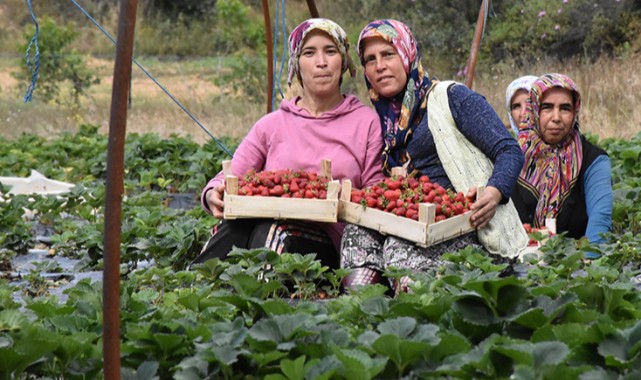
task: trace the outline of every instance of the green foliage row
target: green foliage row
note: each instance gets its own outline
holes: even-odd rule
[[[302,299],[289,300],[293,288],[318,287],[328,271],[310,256],[279,254],[266,250],[235,250],[227,262],[212,260],[189,272],[154,268],[130,274],[121,287],[121,338],[123,378],[150,379],[256,378],[267,379],[511,378],[532,378],[633,379],[641,375],[641,296],[630,279],[640,272],[628,270],[617,253],[588,264],[580,259],[586,253],[567,239],[560,238],[546,246],[542,265],[526,267],[528,271],[519,277],[506,276],[506,265],[493,265],[485,255],[468,249],[446,256],[447,264],[436,273],[415,274],[411,293],[388,298],[382,285],[363,287],[346,295],[321,301]],[[23,305],[12,298],[13,288],[0,284],[0,374],[3,378],[60,377],[72,379],[101,377],[101,284],[84,280],[67,292],[68,298],[63,304],[54,297],[26,297]],[[326,289],[333,292],[343,273],[329,273]]]
[[[600,142],[612,159],[615,191],[615,230],[600,247],[559,236],[545,242],[542,257],[519,264],[494,265],[483,252],[467,249],[443,256],[447,263],[433,272],[414,274],[410,293],[390,298],[382,285],[368,286],[340,296],[339,282],[349,272],[322,267],[313,255],[280,254],[264,249],[234,251],[228,261],[213,260],[188,270],[184,270],[205,242],[214,221],[197,204],[198,191],[227,158],[213,142],[201,147],[184,137],[161,138],[152,134],[131,134],[126,139],[122,235],[121,330],[123,378],[150,379],[254,378],[277,379],[498,378],[596,378],[631,379],[641,376],[641,300],[638,283],[641,278],[641,204],[638,200],[641,174],[640,158],[641,134],[628,141],[609,139]],[[70,193],[58,196],[3,196],[0,212],[0,258],[25,253],[34,240],[30,230],[36,222],[53,228],[52,245],[59,255],[80,258],[88,270],[102,267],[105,181],[107,139],[93,126],[84,126],[77,132],[48,140],[27,134],[15,140],[0,140],[0,176],[27,176],[35,168],[51,178],[78,184]],[[0,280],[0,378],[102,378],[102,284],[85,280],[65,291],[66,301],[46,295],[46,283],[34,272],[26,277],[37,290]],[[173,196],[190,193],[195,204],[183,210],[170,207]],[[599,260],[584,261],[585,252],[602,252]],[[135,269],[141,259],[156,263],[147,269]],[[392,269],[387,275],[394,279],[409,273]],[[24,219],[25,208],[34,211],[36,219]]]
[[[55,249],[76,258],[80,257],[90,267],[101,266],[103,250],[104,210],[108,143],[107,136],[98,133],[98,127],[85,125],[76,133],[66,133],[55,139],[48,139],[26,134],[15,140],[0,140],[0,148],[4,153],[0,158],[0,176],[28,177],[33,168],[49,178],[78,185],[71,192],[55,197],[32,195],[9,196],[6,202],[0,202],[2,213],[0,220],[0,258],[26,253],[34,239],[31,226],[37,223],[53,228]],[[221,169],[222,160],[229,158],[213,140],[201,146],[186,137],[173,136],[164,140],[153,134],[129,134],[126,141],[124,183],[125,195],[123,209],[123,261],[133,263],[139,260],[156,260],[159,264],[183,268],[197,254],[208,235],[214,220],[198,208],[178,209],[170,206],[176,198],[189,200],[191,206],[198,204],[200,191],[207,181]],[[23,220],[24,208],[38,211],[37,220]],[[222,143],[233,151],[236,142],[223,138]]]

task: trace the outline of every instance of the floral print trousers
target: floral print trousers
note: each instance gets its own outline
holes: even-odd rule
[[[425,271],[429,269],[436,269],[444,263],[440,255],[450,252],[456,252],[468,246],[484,249],[478,239],[476,232],[472,232],[461,236],[426,248],[418,246],[412,242],[392,236],[387,236],[373,230],[348,223],[345,228],[342,239],[340,257],[342,268],[368,268],[383,272],[389,267],[393,266],[398,268],[409,269],[413,271]]]

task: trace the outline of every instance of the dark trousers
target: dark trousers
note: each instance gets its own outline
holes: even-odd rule
[[[322,229],[316,225],[302,222],[278,221],[267,219],[238,219],[234,220],[224,220],[219,223],[214,233],[192,265],[202,263],[210,259],[217,258],[223,260],[227,259],[229,253],[234,247],[239,248],[251,249],[265,247],[271,248],[279,252],[298,253],[303,254],[316,253],[316,258],[321,261],[322,265],[332,268],[339,268],[339,256],[332,242]]]

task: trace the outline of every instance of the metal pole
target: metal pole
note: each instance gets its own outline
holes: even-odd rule
[[[307,4],[312,18],[317,18],[319,17],[319,13],[318,11],[314,0],[307,0]]]
[[[120,7],[117,44],[113,78],[107,163],[107,174],[104,241],[103,300],[103,369],[105,380],[120,380],[120,274],[119,270],[120,262],[120,253],[122,202],[123,188],[124,146],[126,131],[126,122],[132,63],[133,40],[136,20],[137,0],[120,0]]]
[[[273,64],[273,52],[272,48],[273,42],[271,28],[271,19],[269,9],[268,0],[262,0],[262,5],[264,17],[265,29],[266,34],[267,60],[267,113],[270,113],[272,110],[273,88],[274,81]]]
[[[477,21],[468,63],[468,67],[465,82],[466,86],[471,89],[473,84],[475,67],[476,65],[477,59],[483,33],[486,16],[486,9],[488,4],[485,4],[490,0],[483,0],[479,11],[479,15]]]

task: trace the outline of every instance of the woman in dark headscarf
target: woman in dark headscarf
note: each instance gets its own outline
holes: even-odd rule
[[[613,199],[610,161],[605,151],[587,141],[579,130],[579,113],[581,106],[581,98],[579,90],[570,77],[562,74],[545,74],[533,82],[519,132],[518,139],[525,157],[525,164],[520,174],[513,198],[522,221],[537,228],[544,227],[547,220],[555,220],[556,233],[567,232],[567,236],[577,239],[586,236],[590,242],[597,243],[604,241],[600,234],[610,231],[612,222],[612,209]]]
[[[528,241],[511,203],[509,222],[501,223],[500,234],[512,234],[511,241],[497,241],[497,231],[487,234],[496,221],[506,218],[494,218],[498,209],[502,215],[503,204],[507,203],[523,163],[523,156],[516,141],[511,136],[496,113],[484,98],[463,85],[430,80],[421,63],[420,49],[408,26],[396,20],[378,20],[370,23],[361,31],[357,47],[360,60],[365,70],[365,79],[371,100],[380,118],[384,143],[383,164],[385,173],[389,175],[392,168],[402,166],[409,176],[427,175],[433,183],[474,196],[478,185],[486,186],[485,192],[471,207],[475,212],[471,219],[471,224],[479,230],[479,237],[476,231],[427,248],[420,248],[411,242],[353,225],[348,225],[343,236],[341,251],[342,267],[355,269],[345,282],[346,286],[376,281],[388,267],[399,267],[419,271],[436,268],[442,263],[441,254],[471,245],[486,248],[499,259],[514,257]]]

